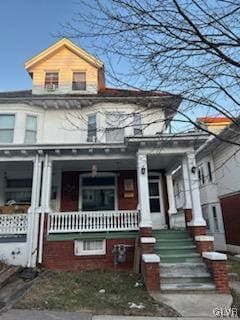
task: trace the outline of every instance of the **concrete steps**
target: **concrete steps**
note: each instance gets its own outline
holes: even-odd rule
[[[197,253],[195,244],[189,235],[186,231],[165,230],[161,230],[153,233],[156,240],[155,251],[160,257],[160,267],[161,291],[174,293],[183,292],[215,292],[215,286],[212,281],[211,276],[199,253]]]

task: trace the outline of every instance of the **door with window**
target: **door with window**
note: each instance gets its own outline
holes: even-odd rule
[[[149,179],[148,184],[149,182],[149,199],[150,209],[152,221],[153,229],[161,229],[165,227],[165,217],[163,203],[162,197],[161,178],[162,178],[160,174],[150,174],[148,178]]]

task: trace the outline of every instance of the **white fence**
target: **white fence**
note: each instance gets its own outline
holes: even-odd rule
[[[0,214],[0,235],[3,234],[1,235],[7,234],[5,235],[14,234],[25,234],[27,233],[27,229],[28,223],[27,214]]]
[[[50,213],[48,217],[48,233],[59,233],[82,232],[88,232],[111,231],[119,231],[134,230],[138,230],[139,226],[139,215],[138,211],[127,211],[109,211],[85,212],[72,212]]]

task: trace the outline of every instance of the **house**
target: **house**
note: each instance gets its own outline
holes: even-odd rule
[[[137,260],[136,248],[140,246],[143,273],[148,290],[159,290],[159,255],[156,250],[158,241],[180,247],[180,258],[197,264],[203,269],[201,250],[197,253],[196,248],[186,231],[171,231],[171,215],[176,212],[173,189],[172,172],[183,163],[187,168],[184,173],[189,186],[185,191],[185,195],[188,200],[184,209],[192,217],[188,222],[188,229],[192,237],[202,235],[204,240],[206,223],[202,215],[197,173],[192,169],[196,166],[195,159],[195,149],[208,139],[206,135],[198,132],[174,135],[165,132],[181,101],[181,97],[170,93],[127,90],[106,87],[103,63],[70,41],[64,38],[26,62],[25,67],[32,80],[32,90],[0,93],[0,258],[10,263],[31,267],[39,265],[56,270],[89,270],[94,268],[131,269]],[[206,283],[205,289],[229,290],[225,282],[219,284]],[[172,246],[161,259],[174,262],[174,255],[170,251],[176,248]],[[211,239],[207,239],[208,249],[205,245],[205,251],[212,251]],[[217,264],[225,264],[225,255],[219,258]],[[206,255],[205,259],[209,260],[210,266],[215,256]],[[210,275],[205,272],[204,276],[210,281]],[[183,247],[179,246],[180,241],[184,242]]]
[[[221,117],[199,118],[196,122],[211,132],[217,133],[219,137],[210,136],[208,140],[196,150],[196,155],[197,169],[199,180],[200,195],[203,215],[207,223],[207,234],[214,236],[214,244],[215,250],[236,253],[240,253],[240,243],[239,228],[240,222],[238,213],[240,204],[240,173],[239,166],[240,160],[239,149],[240,137],[238,124],[227,118]],[[183,185],[181,169],[174,175],[174,182],[176,205],[180,214],[184,202]],[[177,220],[181,220],[179,214]],[[237,144],[228,143],[232,141]]]

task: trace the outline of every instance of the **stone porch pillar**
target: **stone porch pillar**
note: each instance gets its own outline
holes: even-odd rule
[[[32,188],[31,201],[31,205],[29,209],[28,210],[28,230],[27,235],[28,259],[27,266],[30,267],[35,267],[36,265],[37,251],[38,237],[39,221],[39,210],[40,190],[41,178],[42,162],[39,156],[40,155],[36,155],[33,166]]]
[[[138,191],[139,202],[140,216],[140,232],[142,236],[147,236],[151,235],[152,231],[152,223],[150,210],[149,197],[148,173],[147,160],[147,155],[143,154],[137,154],[137,169]]]
[[[168,197],[169,209],[168,207],[169,220],[170,228],[174,227],[173,226],[173,219],[172,215],[177,213],[175,200],[174,193],[173,182],[172,173],[167,173],[166,176],[167,189]]]
[[[188,227],[192,236],[205,235],[206,233],[206,222],[203,217],[202,212],[200,197],[199,184],[196,163],[194,151],[189,153],[187,153],[187,158],[188,170],[190,189],[192,208],[192,220],[186,224]]]

